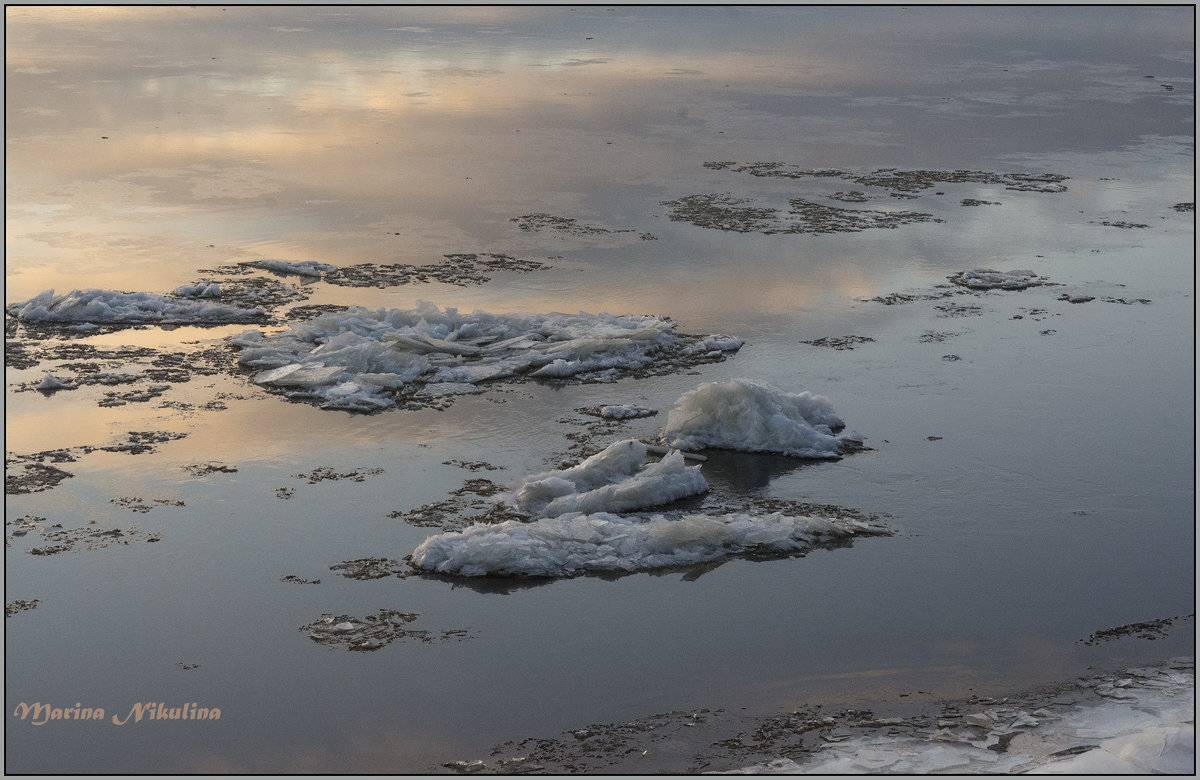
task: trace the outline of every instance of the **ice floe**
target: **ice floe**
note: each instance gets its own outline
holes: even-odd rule
[[[692,450],[712,447],[752,452],[775,452],[792,456],[814,458],[838,458],[846,451],[861,444],[863,438],[854,433],[838,433],[845,423],[836,415],[828,398],[807,392],[792,393],[744,378],[737,378],[721,382],[706,383],[680,397],[667,416],[663,437],[669,446],[679,449]]]
[[[186,324],[251,322],[262,317],[260,309],[246,309],[206,300],[176,298],[144,292],[130,293],[93,289],[74,291],[56,296],[52,288],[24,302],[11,304],[6,307],[7,313],[25,322],[88,323],[157,323]]]
[[[253,381],[291,396],[319,401],[322,407],[366,411],[395,406],[402,387],[407,396],[423,390],[425,396],[444,388],[446,395],[469,392],[469,386],[492,380],[521,376],[582,380],[607,380],[644,370],[669,369],[714,360],[741,347],[741,340],[727,336],[696,337],[675,333],[673,323],[664,317],[602,314],[495,314],[479,311],[467,313],[421,301],[416,309],[353,309],[323,314],[271,335],[252,329],[230,339],[240,349],[239,363],[259,371]]]
[[[410,560],[415,567],[434,573],[474,577],[489,576],[568,577],[585,573],[628,572],[697,564],[749,553],[792,555],[856,535],[887,533],[881,525],[865,520],[783,515],[779,513],[765,515],[731,514],[719,516],[691,514],[675,519],[664,516],[626,517],[608,513],[570,513],[529,523],[512,520],[497,524],[475,524],[462,531],[431,536],[413,551]]]
[[[626,512],[661,505],[682,498],[707,492],[708,486],[698,466],[686,466],[682,454],[675,450],[657,462],[645,463],[648,447],[640,441],[628,439],[614,443],[601,452],[570,468],[536,474],[523,478],[503,500],[520,510],[533,516],[553,517],[569,513]]]
[[[1002,272],[989,269],[964,270],[948,278],[952,283],[975,289],[995,289],[1018,290],[1043,284],[1045,279],[1032,270],[1014,270],[1006,272]]]

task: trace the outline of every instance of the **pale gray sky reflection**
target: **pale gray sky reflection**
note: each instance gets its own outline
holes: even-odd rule
[[[235,260],[279,249],[334,262],[376,261],[397,251],[377,234],[413,218],[462,237],[463,246],[408,246],[416,254],[470,249],[504,232],[513,207],[543,210],[545,201],[581,204],[583,193],[615,180],[653,183],[673,198],[672,180],[692,174],[704,159],[725,159],[735,138],[741,154],[818,165],[960,167],[1007,153],[1118,147],[1172,121],[1186,133],[1194,89],[1187,63],[1144,54],[1188,50],[1189,9],[676,8],[400,8],[132,7],[6,8],[7,191],[10,262],[22,275],[8,295],[39,292],[34,268],[53,255],[63,267],[85,267],[84,245],[141,246],[164,262],[196,256],[180,245],[214,246]],[[166,209],[186,209],[189,216],[155,239],[145,234]],[[165,285],[168,275],[147,269],[136,251],[128,258]]]

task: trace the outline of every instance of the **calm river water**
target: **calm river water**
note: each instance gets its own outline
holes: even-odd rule
[[[6,318],[6,769],[10,772],[425,772],[510,740],[674,710],[717,708],[767,714],[795,706],[989,694],[1194,651],[1194,625],[1183,619],[1156,638],[1086,642],[1097,631],[1194,613],[1194,8],[990,8],[404,8],[140,7],[6,8],[6,305],[73,288],[165,294],[201,282],[269,292],[270,324],[46,327]],[[831,505],[882,516],[893,533],[786,560],[731,560],[708,570],[487,583],[406,575],[403,559],[424,539],[487,507],[489,491],[630,437],[655,438],[675,400],[701,383],[739,377],[824,395],[868,448],[832,462],[719,452],[702,466],[712,491],[697,511],[775,501]],[[438,408],[348,414],[271,395],[234,366],[227,337],[306,316],[297,306],[415,308],[420,300],[469,311],[664,314],[685,334],[734,334],[746,343],[725,361],[605,383],[504,383]],[[325,619],[374,617],[390,626],[386,645],[367,653],[310,634]],[[970,290],[947,278],[974,268],[1033,271],[1044,284],[1020,290]],[[360,269],[359,286],[238,265],[269,259]],[[143,702],[220,710],[220,719],[113,721]],[[444,267],[450,255],[498,260],[457,281],[398,276],[403,267]],[[16,710],[34,703],[105,710],[104,720],[22,721]],[[606,425],[578,409],[631,402],[660,414]],[[332,567],[370,557],[393,560],[386,577],[355,579]],[[34,390],[48,372],[76,390]]]

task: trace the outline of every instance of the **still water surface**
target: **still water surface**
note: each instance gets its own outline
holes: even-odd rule
[[[106,444],[130,430],[187,433],[149,453],[91,452],[62,467],[74,475],[51,490],[6,496],[7,538],[20,518],[158,532],[162,541],[36,556],[38,529],[6,548],[6,598],[39,600],[6,620],[6,770],[18,772],[427,771],[509,740],[675,709],[724,708],[766,713],[805,703],[865,703],[922,691],[934,699],[1070,678],[1087,667],[1139,663],[1192,651],[1191,627],[1157,640],[1082,644],[1095,630],[1194,612],[1194,213],[1174,206],[1194,201],[1194,17],[1192,8],[692,8],[6,8],[6,304],[52,288],[168,292],[240,261],[432,264],[453,253],[498,253],[547,265],[531,273],[499,272],[482,285],[304,286],[308,303],[412,308],[419,300],[483,311],[655,313],[672,317],[684,333],[733,333],[747,342],[737,356],[686,374],[560,388],[527,383],[457,400],[449,409],[354,415],[285,402],[234,374],[197,375],[151,400],[101,408],[104,387],[45,395],[24,389],[68,360],[6,370],[6,451],[19,454]],[[895,534],[783,561],[730,561],[695,578],[675,572],[482,587],[425,578],[350,580],[328,567],[363,557],[403,558],[432,531],[390,516],[443,500],[476,476],[501,484],[558,465],[587,421],[572,410],[599,403],[636,403],[661,410],[593,441],[656,436],[674,399],[701,383],[737,376],[824,394],[871,449],[831,463],[725,453],[704,467],[714,493],[830,504],[886,515]],[[791,199],[940,219],[847,233],[722,230],[695,224],[668,203],[713,194],[767,210],[786,227]],[[755,176],[734,168],[757,162],[858,175],[881,169],[1060,174],[1066,192],[1021,191],[982,181],[940,181],[907,197],[846,178]],[[418,615],[411,627],[431,633],[358,654],[316,644],[299,630],[325,614],[366,616],[385,608]],[[20,701],[101,707],[123,716],[136,701],[221,708],[220,722],[54,723],[36,727],[11,717]],[[65,342],[192,351],[244,328],[126,329]],[[1030,268],[1059,285],[927,300],[957,270]],[[875,339],[844,351],[802,342],[851,334]],[[313,482],[301,476],[323,466],[361,478]],[[522,231],[518,220],[537,213],[560,221]],[[237,468],[197,476],[185,467],[212,462]],[[918,299],[892,305],[871,299],[900,291]],[[453,461],[484,461],[496,468],[472,473]]]

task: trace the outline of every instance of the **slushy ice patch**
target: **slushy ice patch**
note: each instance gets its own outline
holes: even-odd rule
[[[835,413],[829,398],[807,392],[791,393],[759,382],[739,378],[721,382],[706,383],[680,397],[668,415],[663,436],[669,446],[686,451],[712,447],[752,452],[775,452],[791,456],[811,458],[838,458],[845,452],[862,445],[863,438],[857,434],[843,431],[845,424]]]
[[[565,314],[494,314],[478,311],[469,314],[423,302],[415,309],[354,309],[323,314],[303,322],[292,322],[287,330],[271,335],[252,329],[228,340],[240,348],[239,363],[258,371],[253,382],[291,397],[316,401],[324,408],[371,411],[392,407],[418,393],[454,396],[490,380],[528,377],[580,381],[610,381],[624,376],[667,373],[702,363],[719,361],[742,346],[741,340],[730,336],[693,336],[676,333],[670,319],[655,315]]]
[[[952,283],[975,289],[995,289],[1016,290],[1025,289],[1031,286],[1038,286],[1046,283],[1046,278],[1038,275],[1034,270],[1016,270],[1005,272],[996,271],[991,269],[975,269],[962,271],[948,278]]]
[[[488,576],[568,577],[591,573],[629,572],[690,565],[750,554],[777,556],[799,555],[820,546],[845,541],[854,536],[887,533],[886,527],[876,521],[801,516],[732,514],[721,516],[689,514],[675,520],[658,514],[649,518],[600,513],[572,513],[528,523],[509,521],[498,524],[476,524],[464,530],[431,536],[414,550],[410,560],[415,567],[434,573],[463,576]]]
[[[686,466],[682,453],[672,452],[657,462],[645,463],[648,447],[640,441],[629,439],[614,443],[601,452],[568,469],[544,472],[523,478],[504,500],[519,510],[535,516],[554,517],[569,513],[626,512],[664,504],[682,498],[707,492],[708,486],[698,466]]]

